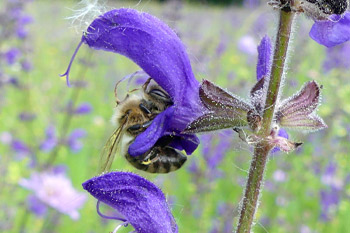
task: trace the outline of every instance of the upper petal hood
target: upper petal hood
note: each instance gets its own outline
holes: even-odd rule
[[[165,24],[158,19],[146,13],[142,13],[132,9],[123,8],[109,11],[95,19],[90,25],[82,37],[82,41],[94,49],[99,49],[121,54],[131,59],[137,64],[161,86],[172,97],[174,102],[181,101],[187,88],[194,89],[198,87],[199,83],[194,77],[188,57],[183,44],[174,32]]]
[[[318,43],[323,45],[327,47],[332,47],[350,40],[350,12],[346,12],[343,16],[333,15],[330,20],[320,21],[316,21],[312,27],[310,33],[310,37]]]

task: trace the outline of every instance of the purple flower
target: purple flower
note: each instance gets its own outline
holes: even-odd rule
[[[12,149],[18,154],[20,158],[23,157],[30,155],[32,153],[31,150],[28,145],[26,145],[23,141],[15,139],[13,141],[12,139],[11,145]]]
[[[56,134],[56,130],[54,126],[52,125],[46,129],[46,139],[42,142],[40,146],[40,150],[44,151],[45,152],[49,152],[54,148],[57,146],[58,140]]]
[[[266,37],[263,37],[258,47],[258,60],[256,70],[257,79],[258,81],[262,79],[264,77],[270,75],[272,59],[272,46],[270,38],[268,36],[264,36]]]
[[[79,217],[79,213],[77,210],[83,206],[87,199],[87,196],[83,193],[78,192],[74,189],[70,180],[63,173],[45,172],[40,173],[34,172],[29,179],[24,179],[20,180],[19,184],[23,187],[32,191],[35,197],[40,201],[62,213],[70,216],[73,220],[77,220]],[[43,208],[38,206],[35,206],[33,211],[41,212],[43,210],[39,210],[36,208]]]
[[[230,130],[222,133],[218,135],[219,139],[219,140],[218,144],[214,147],[210,144],[212,144],[212,141],[208,141],[204,144],[209,145],[211,145],[211,147],[212,147],[210,152],[206,154],[203,152],[204,157],[206,158],[207,166],[210,170],[210,172],[214,172],[222,161],[228,150],[230,149],[231,145],[232,130]]]
[[[31,16],[27,15],[23,15],[22,17],[21,15],[17,22],[17,25],[16,34],[18,38],[23,39],[27,37],[28,33],[28,30],[24,27],[28,24],[33,22],[33,18]]]
[[[181,134],[188,124],[199,116],[203,114],[204,109],[198,96],[199,84],[193,74],[189,59],[184,46],[175,33],[165,24],[158,19],[146,13],[142,13],[132,9],[121,8],[107,12],[94,20],[83,35],[80,43],[74,54],[65,74],[68,82],[69,70],[75,55],[82,43],[87,44],[91,49],[101,50],[118,53],[127,57],[133,61],[138,65],[164,89],[170,96],[174,104],[158,115],[153,121],[146,131],[137,136],[134,142],[130,146],[128,151],[130,155],[136,156],[144,153],[154,146],[158,139],[165,135],[177,135],[182,138],[174,145],[177,149],[184,148],[189,155],[197,148],[199,141],[195,135],[188,136]]]
[[[29,112],[23,112],[19,114],[18,117],[21,121],[25,121],[25,122],[29,121],[33,121],[36,117],[37,116],[33,113]]]
[[[42,217],[46,215],[47,211],[47,206],[42,202],[35,196],[33,195],[29,195],[27,199],[28,209],[36,215],[40,217]]]
[[[32,63],[27,60],[23,60],[21,63],[22,70],[26,72],[28,72],[32,70],[33,68]]]
[[[74,111],[74,113],[79,115],[88,114],[92,111],[92,107],[90,103],[83,103],[77,107]]]
[[[67,144],[73,152],[77,153],[78,152],[82,149],[83,145],[83,143],[79,140],[82,138],[86,136],[86,131],[82,129],[76,129],[74,130],[73,130],[67,140]]]
[[[323,221],[329,221],[330,219],[330,213],[332,209],[337,208],[338,204],[339,206],[340,199],[340,195],[339,190],[333,188],[329,190],[321,190],[320,192],[321,212],[321,216],[320,216]]]
[[[6,61],[8,64],[9,65],[13,65],[18,59],[21,55],[21,53],[19,49],[15,48],[12,48],[8,50],[5,54]]]
[[[260,5],[260,0],[244,0],[243,3],[244,6],[248,8],[254,8]]]
[[[258,48],[257,81],[250,92],[250,102],[246,102],[241,98],[230,93],[207,80],[204,79],[199,89],[199,96],[203,104],[208,110],[207,112],[189,124],[184,132],[189,133],[196,133],[210,131],[227,128],[232,128],[237,132],[240,139],[249,144],[254,144],[259,142],[261,138],[257,133],[261,127],[263,114],[270,76],[272,48],[270,40],[266,35],[262,40]],[[277,148],[285,152],[291,152],[302,144],[288,140],[288,133],[279,127],[286,127],[297,130],[302,130],[315,131],[327,127],[321,118],[316,115],[316,108],[318,107],[320,98],[320,86],[314,81],[310,81],[304,85],[300,91],[291,97],[277,102],[273,125],[269,136],[266,137],[272,149]],[[249,126],[248,130],[245,126]]]
[[[327,47],[332,47],[340,44],[350,40],[350,12],[347,11],[344,15],[333,15],[327,20],[316,21],[312,27],[310,33],[309,32],[310,37],[318,43],[323,45]]]
[[[282,170],[278,169],[280,170],[276,170],[273,174],[273,177],[274,181],[278,182],[282,182],[286,181],[287,177],[286,173]]]
[[[82,184],[83,188],[86,190],[100,202],[102,202],[110,206],[116,210],[121,217],[116,219],[118,219],[133,226],[136,232],[141,233],[173,233],[178,232],[178,227],[166,201],[165,196],[159,188],[149,181],[135,174],[126,172],[112,172],[90,179]],[[114,217],[106,217],[110,219]]]
[[[326,52],[326,56],[325,60],[323,64],[323,67],[325,71],[329,71],[336,68],[349,69],[350,67],[350,43],[344,43],[335,47],[327,48]]]

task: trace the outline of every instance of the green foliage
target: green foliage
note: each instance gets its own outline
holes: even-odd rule
[[[265,183],[254,232],[298,232],[307,227],[313,232],[349,232],[349,202],[350,188],[346,181],[350,165],[349,154],[350,96],[349,71],[339,70],[323,73],[322,63],[325,56],[324,49],[307,38],[307,33],[310,22],[301,19],[301,25],[306,28],[295,38],[294,45],[295,56],[291,59],[283,96],[286,97],[300,89],[304,82],[313,79],[323,85],[323,103],[319,112],[329,126],[327,130],[306,135],[291,131],[291,137],[305,142],[301,150],[287,155],[278,153],[270,157],[265,178]],[[45,128],[51,124],[55,125],[60,134],[66,114],[62,110],[77,90],[66,86],[65,81],[59,78],[58,74],[63,73],[81,36],[81,32],[76,32],[65,18],[71,15],[72,1],[34,1],[28,8],[28,12],[34,16],[35,21],[30,27],[30,48],[26,55],[33,62],[34,70],[20,76],[21,83],[27,88],[19,89],[8,87],[1,89],[0,110],[0,133],[9,132],[15,137],[26,142],[32,147],[39,162],[47,161],[52,154],[40,151],[37,146],[45,136]],[[218,167],[219,175],[209,170],[203,152],[203,144],[193,155],[189,156],[187,165],[176,173],[167,175],[153,175],[143,173],[132,168],[121,155],[117,155],[113,167],[119,170],[136,172],[156,183],[167,196],[181,233],[208,232],[217,224],[222,231],[227,216],[235,221],[228,222],[232,227],[236,224],[239,206],[251,157],[249,148],[232,133],[232,143],[223,160]],[[264,33],[256,35],[252,29],[266,9],[258,9],[252,14],[247,14],[247,10],[238,8],[209,8],[184,4],[180,19],[176,23],[162,15],[170,6],[145,1],[135,7],[140,10],[153,13],[173,26],[182,38],[188,49],[197,79],[209,79],[240,96],[246,96],[255,81],[256,54],[248,55],[240,51],[237,45],[241,37],[250,34],[257,42]],[[72,68],[71,81],[83,80],[88,84],[80,90],[76,102],[90,102],[94,110],[90,115],[72,117],[68,132],[76,128],[84,128],[89,135],[83,140],[84,148],[76,154],[63,147],[58,150],[56,164],[68,165],[68,174],[75,188],[82,192],[81,183],[95,175],[100,151],[113,129],[110,121],[115,103],[113,89],[117,80],[139,69],[136,65],[124,57],[110,53],[90,50],[83,45]],[[10,146],[0,143],[1,200],[0,225],[1,232],[19,232],[20,227],[25,224],[27,232],[39,232],[46,220],[27,212],[25,201],[30,192],[18,186],[19,179],[30,176],[29,158],[18,160]],[[51,211],[57,217],[51,225],[50,232],[111,232],[119,223],[113,220],[102,220],[96,213],[94,200],[91,196],[81,211],[81,218],[75,222],[67,216]],[[328,189],[321,179],[325,168],[332,160],[337,166],[336,178],[343,182],[344,188],[340,204],[332,211],[328,222],[321,222],[320,189]],[[19,122],[17,115],[23,111],[32,111],[38,116],[30,123]],[[275,170],[283,170],[286,174],[285,182],[276,182],[274,176]],[[191,163],[197,161],[200,172],[193,174],[188,171]],[[274,18],[267,14],[266,28],[274,27]],[[213,144],[219,143],[223,136],[215,132]],[[220,43],[224,43],[225,49],[220,53],[216,52]],[[134,6],[134,3],[122,2],[115,6]],[[229,210],[223,214],[218,210],[223,204]],[[118,232],[129,232],[134,230],[129,226]],[[4,41],[0,46],[8,46]],[[314,172],[316,168],[320,169],[319,173]],[[9,68],[8,72],[17,72]]]

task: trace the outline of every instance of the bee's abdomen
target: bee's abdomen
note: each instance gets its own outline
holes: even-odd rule
[[[130,156],[127,152],[126,159],[136,168],[151,173],[167,173],[178,170],[187,160],[187,156],[175,149],[171,147],[167,146],[163,147],[159,146],[154,146],[151,150],[140,156],[134,157]]]

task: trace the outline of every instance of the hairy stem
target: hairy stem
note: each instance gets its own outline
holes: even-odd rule
[[[280,17],[279,26],[276,38],[274,55],[268,89],[263,116],[261,135],[266,136],[270,135],[271,125],[273,120],[276,103],[279,94],[280,88],[284,73],[285,69],[285,65],[287,57],[287,52],[289,47],[289,43],[291,38],[292,27],[295,17],[295,13],[290,11],[280,11]]]
[[[272,68],[269,83],[267,96],[265,104],[265,109],[263,114],[262,127],[260,131],[258,132],[259,136],[263,138],[269,136],[273,120],[276,102],[278,97],[284,73],[286,58],[291,35],[293,20],[296,14],[285,9],[280,11],[280,17],[279,26],[277,34]],[[241,212],[236,233],[249,233],[251,229],[257,207],[266,164],[268,155],[271,148],[266,140],[263,140],[255,146],[254,153],[249,172],[249,175],[242,203]]]

